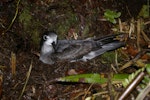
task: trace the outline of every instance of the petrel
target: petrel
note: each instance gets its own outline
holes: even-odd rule
[[[41,39],[41,45],[40,60],[41,61],[46,64],[53,64],[57,62],[65,61],[74,62],[79,61],[83,61],[85,62],[94,58],[101,55],[102,54],[108,51],[111,51],[121,47],[125,45],[125,43],[124,42],[117,39],[117,37],[122,36],[122,34],[118,34],[106,36],[102,38],[89,38],[81,40],[58,40],[58,36],[57,36],[56,32],[52,31],[48,31],[44,33]]]

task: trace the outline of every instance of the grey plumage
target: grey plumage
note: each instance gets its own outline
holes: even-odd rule
[[[108,51],[110,51],[116,49],[125,45],[125,43],[120,41],[116,39],[115,40],[116,36],[120,36],[118,35],[114,35],[108,36],[101,38],[93,39],[91,38],[83,40],[57,40],[57,35],[53,32],[47,31],[49,32],[44,33],[44,34],[41,40],[41,50],[40,59],[43,63],[50,64],[55,64],[53,63],[65,60],[72,62],[79,61],[85,61],[90,60]]]

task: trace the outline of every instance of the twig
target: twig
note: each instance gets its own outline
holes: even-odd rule
[[[150,42],[150,38],[143,32],[145,31],[141,31],[142,34],[144,39],[148,44],[148,48],[149,48]]]
[[[111,67],[115,73],[118,73],[116,69],[112,63],[111,66]]]
[[[31,62],[28,73],[27,72],[27,77],[23,88],[18,100],[21,100],[21,98],[24,92],[29,79],[32,68],[32,62]]]
[[[140,35],[141,29],[140,24],[141,26],[141,21],[142,20],[138,19],[137,24],[137,47],[139,52],[140,50]]]
[[[146,49],[140,52],[131,60],[122,66],[119,70],[120,71],[132,65],[133,64],[141,57],[147,52],[150,50]]]
[[[123,93],[118,99],[119,100],[124,100],[129,94],[137,85],[143,78],[145,74],[143,73],[145,72],[141,72],[141,73],[137,75],[137,76],[126,89]],[[142,99],[141,98],[141,100],[142,100]]]
[[[18,9],[20,1],[21,0],[18,0],[16,10],[15,15],[7,29],[3,32],[3,34],[7,32],[12,26],[18,14]]]
[[[82,99],[85,100],[86,95],[87,95],[91,88],[92,88],[93,84],[92,83],[86,92],[85,90],[85,93]]]
[[[119,23],[119,31],[122,32],[123,32],[123,29],[121,19],[120,18],[118,19]]]
[[[127,11],[130,17],[132,17],[132,16],[130,12],[128,6],[126,6]]]
[[[145,31],[143,31],[141,32],[144,38],[147,42],[150,42],[150,38],[143,32]]]
[[[145,96],[150,92],[150,81],[149,83],[140,93],[137,97],[136,100],[144,100]]]
[[[143,24],[145,25],[150,24],[150,21],[148,21]]]
[[[13,78],[16,74],[16,57],[15,53],[11,52],[11,67]]]
[[[135,30],[134,19],[131,19],[130,25],[129,28],[129,37],[131,37],[131,34],[134,33]]]

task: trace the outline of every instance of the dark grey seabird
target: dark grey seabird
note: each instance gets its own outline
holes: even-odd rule
[[[66,61],[74,62],[79,61],[85,61],[85,62],[94,58],[108,51],[111,51],[121,47],[125,45],[125,43],[116,39],[116,37],[118,37],[122,35],[123,34],[120,34],[112,35],[101,38],[90,38],[82,40],[58,40],[56,33],[52,31],[46,31],[42,37],[41,42],[41,46],[40,59],[43,63],[50,64],[54,64],[55,62]]]

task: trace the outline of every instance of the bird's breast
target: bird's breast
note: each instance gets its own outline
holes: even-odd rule
[[[41,49],[41,53],[44,54],[49,53],[53,53],[54,51],[54,49],[52,45],[48,45],[44,44]]]

